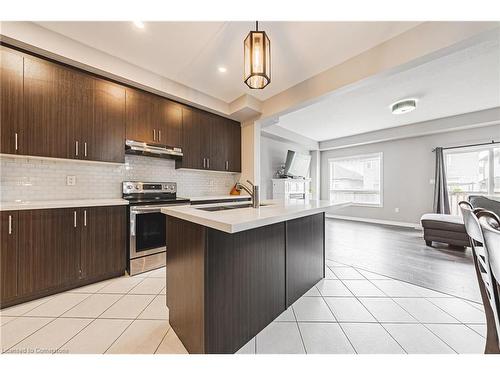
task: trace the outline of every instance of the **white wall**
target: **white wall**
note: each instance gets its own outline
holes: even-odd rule
[[[260,183],[261,189],[261,199],[272,199],[272,183],[271,179],[275,177],[275,174],[281,164],[285,163],[288,149],[301,153],[310,154],[310,151],[304,146],[293,143],[282,142],[262,135],[260,138],[261,143],[260,148],[260,163],[261,169],[260,173],[261,177]]]
[[[500,125],[494,125],[485,127],[410,138],[395,140],[321,152],[321,199],[329,199],[328,184],[329,174],[328,159],[339,157],[382,152],[384,164],[383,169],[383,207],[348,207],[336,210],[335,214],[345,216],[411,223],[418,223],[422,214],[432,211],[434,185],[430,184],[430,180],[434,178],[435,156],[431,149],[437,146],[453,146],[491,141],[491,139],[500,140]],[[395,213],[395,208],[399,208],[399,213]]]
[[[82,162],[67,160],[46,158],[42,159],[10,156],[3,154],[0,158],[0,201],[10,201],[20,200],[25,201],[98,198],[118,198],[122,196],[121,183],[126,180],[159,181],[177,182],[178,196],[185,197],[195,196],[228,194],[240,175],[223,172],[198,171],[183,169],[176,169],[174,160],[130,155],[126,155],[125,164],[117,164],[93,162]],[[76,176],[76,186],[66,186],[66,178],[69,174]]]

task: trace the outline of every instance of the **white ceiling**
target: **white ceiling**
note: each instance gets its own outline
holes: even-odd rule
[[[377,78],[366,83],[360,83],[347,90],[332,93],[322,101],[280,117],[278,125],[292,131],[317,141],[332,139],[429,120],[500,106],[500,41],[498,36],[491,39],[388,77]],[[407,114],[393,115],[390,110],[390,105],[396,101],[406,98],[418,98],[417,109]]]
[[[271,41],[272,71],[271,84],[263,90],[249,90],[243,82],[243,41],[248,32],[255,27],[254,22],[145,22],[145,29],[138,29],[130,22],[38,22],[39,25],[165,77],[227,102],[231,102],[245,93],[264,100],[290,87],[385,41],[417,25],[419,22],[261,22],[258,28],[267,32]],[[227,72],[223,74],[217,71],[219,66],[227,67]]]

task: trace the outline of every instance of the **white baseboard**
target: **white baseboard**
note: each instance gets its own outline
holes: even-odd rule
[[[407,227],[421,230],[422,228],[421,223],[414,223],[384,220],[367,218],[347,216],[328,214],[324,215],[328,218],[340,219],[345,220],[363,222],[379,224],[397,226],[403,227]]]

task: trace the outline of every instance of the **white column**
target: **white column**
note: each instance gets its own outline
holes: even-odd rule
[[[311,192],[311,199],[320,199],[321,194],[320,193],[320,178],[321,174],[320,165],[320,156],[321,154],[319,150],[311,150],[311,161],[310,174],[311,182],[310,186]]]

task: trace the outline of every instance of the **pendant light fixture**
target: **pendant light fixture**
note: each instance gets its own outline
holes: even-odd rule
[[[271,64],[270,61],[270,41],[266,33],[258,30],[258,21],[256,21],[256,31],[250,31],[244,42],[244,81],[250,89],[263,89],[271,82],[270,75]]]

